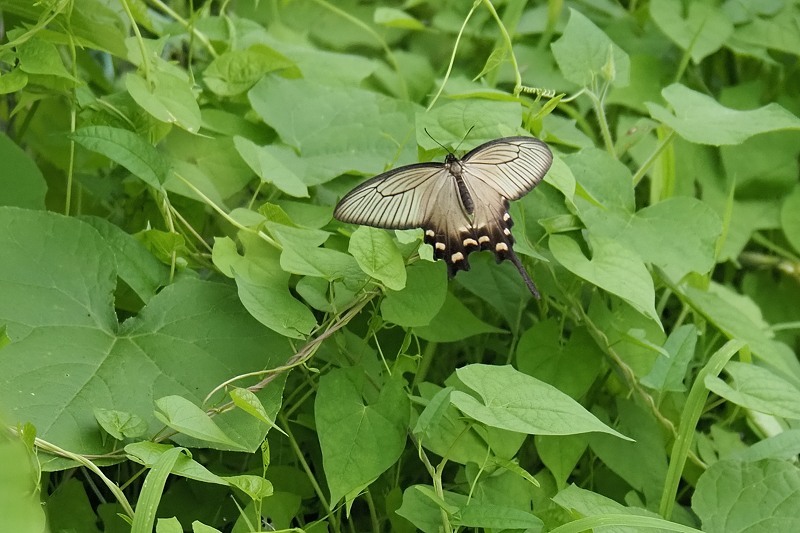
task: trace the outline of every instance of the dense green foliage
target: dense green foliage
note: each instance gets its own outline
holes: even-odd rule
[[[503,530],[538,531],[788,531],[800,521],[800,363],[800,118],[800,2],[796,0],[550,0],[329,1],[325,0],[0,0],[0,228],[0,464],[0,530],[105,532],[250,531],[297,528],[310,532]],[[331,217],[336,200],[367,177],[413,161],[442,160],[445,153],[431,137],[459,152],[497,137],[533,134],[549,144],[556,158],[543,184],[512,206],[517,251],[544,296],[534,301],[513,266],[480,252],[469,257],[473,268],[450,281],[418,230],[390,231],[342,224]]]

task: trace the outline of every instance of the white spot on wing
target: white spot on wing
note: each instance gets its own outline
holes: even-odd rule
[[[455,262],[462,261],[464,258],[463,254],[461,252],[457,252],[451,255],[451,261],[455,263]]]
[[[504,243],[501,242],[496,244],[496,250],[497,252],[508,251],[508,246]]]
[[[435,248],[438,250],[444,251],[446,249],[446,245],[444,243],[440,242],[436,242],[435,244]]]

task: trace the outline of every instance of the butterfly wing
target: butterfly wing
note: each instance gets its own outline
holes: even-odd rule
[[[490,187],[507,200],[519,199],[539,184],[552,164],[552,153],[545,143],[533,137],[508,137],[488,142],[479,146],[466,154],[461,160],[462,172],[466,174],[465,181],[470,182],[480,181]]]
[[[343,222],[365,225],[388,229],[406,229],[423,227],[429,219],[437,198],[437,192],[446,181],[449,175],[442,164],[434,163],[423,163],[397,168],[377,176],[358,186],[343,197],[335,208],[334,217]]]

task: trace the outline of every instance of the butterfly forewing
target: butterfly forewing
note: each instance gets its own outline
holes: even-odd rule
[[[532,137],[510,137],[488,142],[467,153],[461,161],[449,156],[446,164],[424,163],[398,168],[375,177],[357,187],[343,198],[336,207],[334,215],[340,221],[391,229],[424,228],[425,242],[434,247],[434,256],[448,263],[450,275],[469,269],[468,254],[477,249],[492,250],[498,260],[511,259],[534,295],[538,297],[538,292],[513,251],[513,239],[510,229],[513,223],[508,212],[508,201],[522,197],[540,182],[552,163],[552,155],[546,144]]]
[[[422,227],[433,209],[433,204],[436,200],[436,192],[443,182],[454,179],[444,169],[443,164],[433,163],[423,163],[398,168],[377,176],[358,186],[342,198],[334,212],[334,217],[341,221],[345,222],[389,229],[405,229]]]

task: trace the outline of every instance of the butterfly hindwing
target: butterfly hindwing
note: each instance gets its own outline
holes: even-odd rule
[[[460,161],[450,154],[444,163],[423,163],[401,167],[379,175],[360,185],[342,198],[334,212],[334,217],[341,221],[390,229],[423,228],[426,242],[433,247],[435,258],[446,261],[451,277],[461,270],[469,270],[468,254],[476,250],[491,250],[499,262],[508,258],[515,264],[532,293],[538,297],[536,289],[513,250],[512,221],[508,211],[509,201],[522,197],[540,182],[552,163],[552,154],[544,142],[528,137],[509,137],[488,142],[470,151]]]

